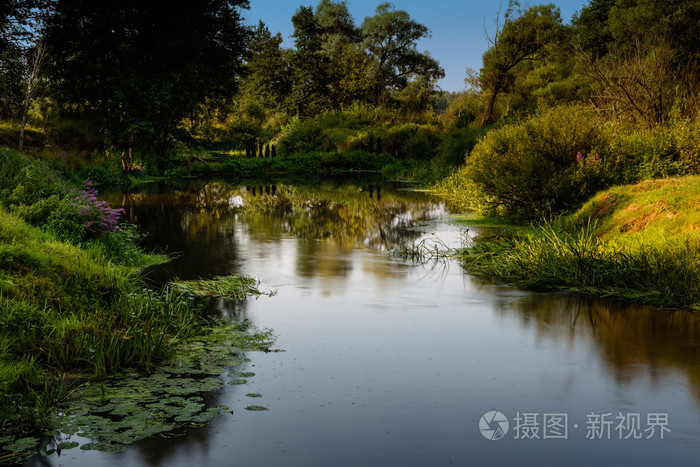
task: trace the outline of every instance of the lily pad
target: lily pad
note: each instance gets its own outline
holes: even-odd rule
[[[92,450],[105,452],[109,452],[120,453],[126,451],[126,447],[122,444],[113,444],[109,442],[98,442],[94,443],[88,443],[81,446],[80,449],[85,450]]]
[[[252,405],[250,406],[248,406],[244,409],[251,411],[265,411],[270,410],[267,408],[262,406]]]
[[[32,451],[32,452],[37,450],[40,442],[39,438],[33,437],[26,437],[17,440],[7,445],[3,446],[5,450],[15,453],[21,452]]]
[[[110,379],[98,385],[88,386],[75,393],[61,413],[50,422],[51,428],[63,434],[80,436],[92,440],[80,449],[119,452],[125,450],[124,445],[158,434],[166,434],[183,425],[202,425],[229,409],[224,406],[207,408],[202,394],[221,389],[223,385],[221,377],[226,371],[250,360],[242,356],[244,349],[256,349],[271,345],[269,332],[250,335],[244,332],[242,324],[235,323],[212,328],[208,334],[179,345],[175,352],[176,357],[165,366],[148,375],[141,376],[131,372]],[[245,384],[248,380],[239,377],[228,384]],[[236,372],[231,375],[250,377],[255,375],[250,372]],[[263,407],[252,406],[247,410],[268,410]],[[31,445],[35,450],[39,441],[33,438]]]
[[[238,377],[247,378],[255,376],[255,373],[251,372],[232,372],[234,373],[229,373],[228,377]]]
[[[62,442],[57,445],[57,449],[66,450],[72,449],[78,447],[79,443],[74,441],[72,442]]]

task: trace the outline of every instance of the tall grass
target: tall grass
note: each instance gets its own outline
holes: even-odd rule
[[[29,225],[16,216],[0,208],[0,345],[0,426],[4,434],[28,432],[43,424],[59,399],[64,397],[81,378],[104,378],[126,369],[148,372],[171,358],[177,343],[204,331],[205,322],[203,302],[188,292],[171,287],[158,291],[145,289],[136,274],[136,269],[111,262],[93,248],[86,250],[57,240],[53,234]],[[241,278],[245,294],[250,293],[251,278]],[[64,380],[64,374],[75,375]]]
[[[596,235],[594,226],[589,225],[573,233],[559,230],[550,224],[542,226],[536,233],[517,238],[492,242],[478,242],[463,251],[460,259],[466,270],[474,274],[495,277],[529,288],[568,288],[582,293],[622,298],[661,307],[696,308],[700,305],[700,241],[681,243],[663,248],[646,247],[633,250],[616,248],[601,241]]]

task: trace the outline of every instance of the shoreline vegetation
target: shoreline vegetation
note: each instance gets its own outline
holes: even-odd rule
[[[45,163],[13,150],[0,148],[0,363],[0,426],[2,430],[0,445],[6,453],[0,461],[14,461],[45,448],[34,435],[55,423],[55,408],[74,394],[126,370],[150,374],[183,359],[183,343],[209,338],[211,347],[218,343],[209,336],[238,340],[241,350],[268,350],[272,343],[269,334],[221,322],[207,316],[202,297],[219,296],[240,299],[261,294],[254,279],[237,275],[205,281],[172,283],[159,290],[149,290],[140,275],[142,268],[168,260],[165,256],[145,254],[138,246],[139,236],[133,226],[117,223],[118,212],[97,199],[95,190],[89,183],[74,189]],[[227,326],[230,332],[226,337],[215,329]]]
[[[97,189],[198,176],[270,177],[281,173],[305,179],[370,171],[387,178],[420,180],[454,212],[475,213],[514,228],[477,241],[459,254],[466,271],[537,289],[556,288],[668,307],[697,309],[700,298],[700,178],[700,3],[681,0],[662,2],[590,0],[567,22],[554,4],[530,5],[511,0],[496,20],[479,70],[468,70],[462,92],[442,92],[436,85],[445,72],[431,55],[417,47],[431,32],[406,12],[384,2],[359,25],[344,1],[320,0],[316,6],[300,6],[291,19],[294,29],[292,47],[263,23],[248,26],[243,19],[248,0],[212,0],[194,11],[187,3],[170,4],[166,22],[160,3],[126,0],[115,3],[10,0],[0,15],[0,382],[0,447],[46,427],[58,404],[83,380],[97,381],[126,370],[151,371],[170,358],[177,343],[210,331],[196,295],[242,296],[259,293],[247,278],[208,278],[155,291],[145,288],[138,271],[168,258],[143,253],[136,228],[119,222],[119,212],[97,198]],[[199,418],[198,400],[183,400]],[[12,452],[0,461],[18,460]]]

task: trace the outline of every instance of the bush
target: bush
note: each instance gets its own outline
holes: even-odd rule
[[[441,164],[451,166],[456,166],[464,164],[467,155],[475,146],[483,136],[486,130],[482,129],[463,128],[450,131],[445,135],[438,149],[438,159]]]
[[[61,197],[54,195],[40,200],[32,204],[16,206],[14,210],[16,214],[29,223],[36,226],[42,226],[57,235],[61,240],[76,244],[88,239],[117,231],[117,219],[121,213],[121,209],[111,209],[106,202],[97,200],[97,192],[88,180],[82,190],[70,189],[66,195]]]
[[[612,145],[611,152],[615,159],[619,176],[617,182],[622,183],[633,183],[647,179],[663,178],[672,176],[700,174],[700,123],[688,121],[679,121],[668,127],[651,130],[640,130],[624,133],[618,136]]]
[[[467,161],[469,177],[481,188],[485,201],[493,210],[503,210],[505,214],[521,220],[530,220],[575,208],[591,195],[611,182],[611,163],[605,156],[608,143],[607,133],[598,122],[579,107],[563,107],[548,110],[521,123],[508,125],[490,132],[476,145]]]
[[[68,192],[69,186],[62,178],[45,163],[10,149],[0,148],[0,203],[7,205],[16,204],[31,204],[43,198],[55,195],[63,196]]]

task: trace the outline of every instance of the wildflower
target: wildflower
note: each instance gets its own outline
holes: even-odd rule
[[[581,161],[582,157],[582,153],[579,151],[576,156],[576,161],[579,162]]]

